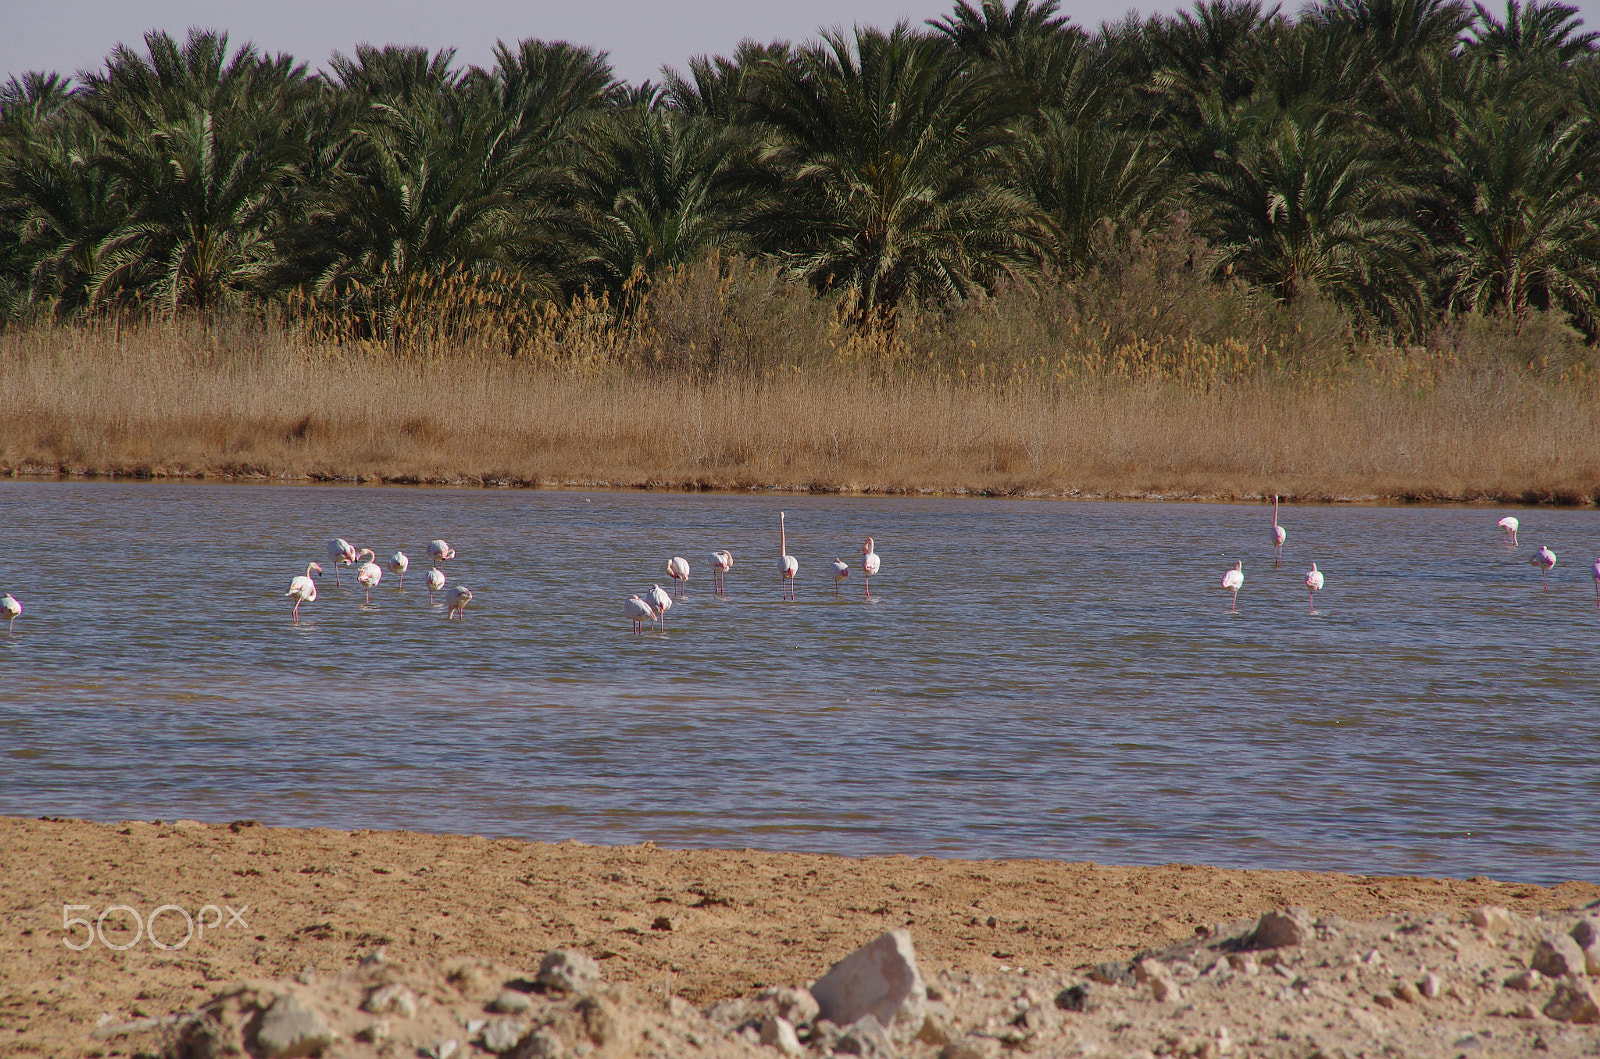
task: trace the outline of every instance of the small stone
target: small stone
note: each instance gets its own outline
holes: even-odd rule
[[[465,1030],[469,1038],[478,1036],[489,1024],[489,1020],[483,1019],[469,1019],[465,1021]]]
[[[1486,905],[1475,909],[1469,914],[1469,918],[1472,923],[1490,933],[1499,933],[1508,930],[1513,924],[1515,918],[1509,910],[1500,906],[1490,906]]]
[[[794,1025],[784,1017],[772,1016],[762,1020],[759,1040],[761,1044],[775,1048],[784,1055],[800,1056],[806,1053],[800,1042]]]
[[[1409,982],[1404,982],[1394,989],[1396,998],[1407,1003],[1415,1004],[1420,1001],[1421,995],[1416,986]]]
[[[1306,911],[1300,908],[1290,908],[1269,912],[1262,915],[1250,937],[1250,946],[1259,949],[1271,949],[1300,945],[1314,936],[1314,922]]]
[[[886,1059],[895,1052],[887,1032],[880,1021],[870,1013],[864,1015],[848,1027],[845,1033],[833,1044],[833,1050],[838,1053],[861,1056],[865,1059]]]
[[[1532,969],[1527,969],[1505,980],[1505,986],[1512,989],[1527,992],[1536,991],[1544,981],[1544,977],[1539,971]]]
[[[429,1054],[437,1059],[452,1059],[460,1049],[460,1042],[453,1038],[442,1040],[432,1048]]]
[[[525,1013],[532,1009],[533,1003],[530,997],[523,993],[513,989],[504,989],[487,1005],[489,1010],[498,1013],[511,1015]]]
[[[619,1018],[615,1007],[610,1003],[596,996],[587,996],[576,1005],[575,1010],[581,1019],[586,1033],[595,1045],[603,1047],[617,1038],[619,1030]]]
[[[544,1031],[537,1031],[524,1040],[521,1047],[515,1054],[515,1059],[560,1059],[565,1050],[559,1037]]]
[[[837,963],[809,989],[818,1004],[821,1016],[840,1026],[852,1026],[868,1014],[872,1015],[880,1026],[889,1027],[908,1036],[922,1025],[926,991],[917,965],[910,933],[902,929],[885,933]]]
[[[1097,965],[1090,971],[1088,977],[1092,980],[1101,984],[1112,986],[1125,986],[1130,987],[1137,984],[1137,979],[1130,965],[1117,962],[1106,962]]]
[[[1175,1001],[1182,999],[1182,991],[1173,979],[1165,975],[1158,974],[1150,977],[1149,982],[1154,999],[1160,1002]]]
[[[939,1051],[939,1059],[995,1059],[1001,1052],[1000,1042],[992,1038],[968,1035],[947,1044]]]
[[[335,1035],[318,1014],[293,995],[286,994],[278,997],[264,1015],[256,1032],[256,1047],[266,1059],[290,1059],[318,1055],[335,1040]]]
[[[954,1035],[947,1009],[942,1003],[936,1010],[929,1010],[922,1026],[915,1035],[914,1040],[935,1047],[942,1047],[953,1039]]]
[[[796,1027],[810,1024],[820,1013],[818,1002],[809,990],[786,986],[765,988],[755,996],[756,1003],[775,1016],[786,1020]]]
[[[568,949],[557,949],[547,953],[541,963],[535,979],[539,985],[574,993],[586,992],[601,979],[599,964],[584,952]]]
[[[1102,994],[1096,983],[1084,982],[1065,988],[1058,993],[1053,1001],[1060,1010],[1075,1012],[1088,1012],[1096,1009],[1099,1005]]]
[[[1581,949],[1588,950],[1600,944],[1600,921],[1592,918],[1585,918],[1578,921],[1571,931],[1569,936],[1578,944]]]
[[[502,1054],[516,1047],[531,1028],[528,1023],[520,1019],[505,1017],[491,1020],[484,1029],[481,1040],[484,1048],[493,1054]]]
[[[386,1019],[378,1019],[369,1025],[357,1031],[354,1035],[357,1040],[370,1043],[376,1043],[388,1039],[392,1033],[391,1023]]]
[[[664,915],[654,917],[651,927],[652,930],[669,932],[673,930],[673,924],[671,918]]]
[[[1429,973],[1424,976],[1419,985],[1420,992],[1423,996],[1431,999],[1439,997],[1443,987],[1441,979],[1435,973]]]
[[[1247,954],[1233,953],[1227,957],[1229,965],[1235,970],[1244,975],[1253,976],[1259,973],[1259,963],[1254,957]]]
[[[397,1013],[407,1018],[414,1017],[417,1012],[417,995],[403,984],[395,983],[377,988],[370,993],[362,1004],[363,1009],[374,1014]]]
[[[1600,1024],[1600,1005],[1592,985],[1585,981],[1569,981],[1558,986],[1554,997],[1543,1009],[1544,1014],[1554,1020],[1582,1024]]]
[[[1393,996],[1385,993],[1380,993],[1373,996],[1374,1002],[1380,1006],[1387,1009],[1391,1009],[1395,1007],[1397,1002]]]
[[[1530,962],[1530,966],[1552,978],[1558,978],[1570,975],[1582,975],[1586,973],[1586,959],[1583,951],[1572,937],[1551,932],[1540,941]]]

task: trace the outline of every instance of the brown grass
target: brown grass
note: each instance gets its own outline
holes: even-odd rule
[[[1359,341],[1345,322],[1314,304],[1293,318],[1160,270],[1158,260],[1142,279],[1129,267],[1110,298],[1104,281],[1009,293],[952,317],[906,318],[895,335],[863,338],[839,329],[827,306],[740,262],[714,262],[657,284],[627,327],[598,302],[507,323],[502,306],[489,323],[456,317],[426,339],[332,333],[308,320],[46,324],[0,333],[0,470],[12,474],[247,475],[369,480],[738,489],[1128,496],[1252,496],[1274,491],[1298,497],[1594,502],[1600,495],[1600,393],[1582,347],[1546,323],[1514,330],[1466,323],[1413,349]]]

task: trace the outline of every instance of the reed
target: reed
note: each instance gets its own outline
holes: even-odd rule
[[[1586,350],[1548,321],[1513,330],[1480,320],[1410,349],[1360,337],[1323,307],[1289,318],[1243,294],[1163,275],[1158,255],[1146,254],[1146,277],[1074,281],[1005,293],[954,315],[905,316],[893,330],[862,335],[841,327],[829,306],[747,262],[714,261],[639,289],[628,316],[593,298],[562,309],[487,301],[481,313],[438,311],[397,338],[380,326],[302,310],[267,319],[47,322],[0,333],[0,469],[12,474],[225,475],[429,482],[1087,496],[1254,496],[1275,491],[1295,497],[1590,503],[1600,499],[1600,390]]]

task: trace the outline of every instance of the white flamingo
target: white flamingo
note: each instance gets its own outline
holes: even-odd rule
[[[1508,545],[1515,547],[1517,543],[1517,534],[1520,524],[1518,518],[1514,516],[1505,516],[1496,523],[1502,530]]]
[[[1592,570],[1595,582],[1596,593],[1597,609],[1600,609],[1600,559],[1594,563]]]
[[[328,542],[327,549],[330,560],[330,565],[334,567],[336,575],[336,587],[341,586],[338,568],[341,564],[348,567],[354,565],[358,557],[357,550],[345,539],[340,538]]]
[[[464,621],[464,610],[473,598],[473,594],[465,585],[455,584],[450,587],[446,593],[446,602],[448,607],[447,619],[459,617]]]
[[[689,580],[690,572],[690,565],[686,558],[675,556],[668,561],[666,568],[674,583],[674,595],[683,595],[683,584]]]
[[[456,551],[447,542],[441,539],[437,539],[429,542],[427,548],[431,563],[436,567],[444,562],[456,558]]]
[[[1310,613],[1315,613],[1314,604],[1314,593],[1322,589],[1325,582],[1324,576],[1313,561],[1310,569],[1305,576],[1305,583],[1308,588],[1308,608]]]
[[[1546,592],[1548,589],[1546,575],[1547,571],[1551,570],[1557,563],[1557,555],[1546,546],[1541,546],[1538,550],[1529,560],[1530,565],[1539,567],[1541,574],[1541,584]]]
[[[714,594],[720,595],[725,593],[725,581],[724,576],[733,564],[733,557],[730,551],[723,550],[711,553],[710,558],[713,570],[714,584]]]
[[[357,560],[366,560],[357,567],[356,574],[356,580],[366,589],[366,602],[370,605],[370,590],[380,582],[382,577],[382,569],[375,561],[375,553],[369,548],[364,548],[358,553]]]
[[[1274,494],[1273,534],[1275,549],[1275,565],[1281,565],[1281,551],[1286,539],[1286,529],[1279,524],[1278,518],[1279,496]]]
[[[865,540],[862,549],[862,567],[866,584],[865,596],[870,597],[870,577],[878,572],[881,566],[881,561],[874,549],[874,539],[870,537]]]
[[[4,613],[8,620],[8,632],[14,635],[14,622],[23,612],[23,605],[7,592],[0,600],[0,612]]]
[[[1230,607],[1230,611],[1237,611],[1237,595],[1244,581],[1244,576],[1242,572],[1242,561],[1236,561],[1233,569],[1226,572],[1222,580],[1222,589],[1232,591],[1232,603]]]
[[[847,563],[840,558],[836,557],[830,565],[836,584],[836,595],[839,594],[841,583],[848,578],[850,569]]]
[[[430,596],[430,603],[434,602],[434,593],[442,589],[446,582],[446,577],[442,570],[435,568],[430,568],[425,576]]]
[[[794,580],[799,565],[795,558],[787,553],[786,536],[785,513],[780,512],[780,559],[778,564],[785,591],[784,599],[794,601]]]
[[[298,608],[303,603],[315,602],[317,595],[317,589],[311,574],[321,575],[324,571],[319,564],[312,562],[308,566],[305,574],[294,577],[285,595],[294,599],[293,620],[298,623]]]
[[[403,552],[397,550],[388,561],[387,566],[390,571],[399,575],[399,588],[403,591],[403,582],[404,576],[409,566],[409,559]]]
[[[623,606],[625,615],[632,623],[632,633],[642,633],[642,623],[656,620],[656,614],[651,606],[636,594],[625,601]]]
[[[658,584],[654,584],[647,595],[647,600],[656,612],[661,631],[664,631],[664,621],[667,610],[671,608],[673,604],[672,596],[663,589]]]

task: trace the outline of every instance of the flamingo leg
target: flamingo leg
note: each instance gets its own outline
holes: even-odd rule
[[[293,609],[293,619],[297,624],[298,620],[298,609],[300,604],[297,600],[297,602]]]

